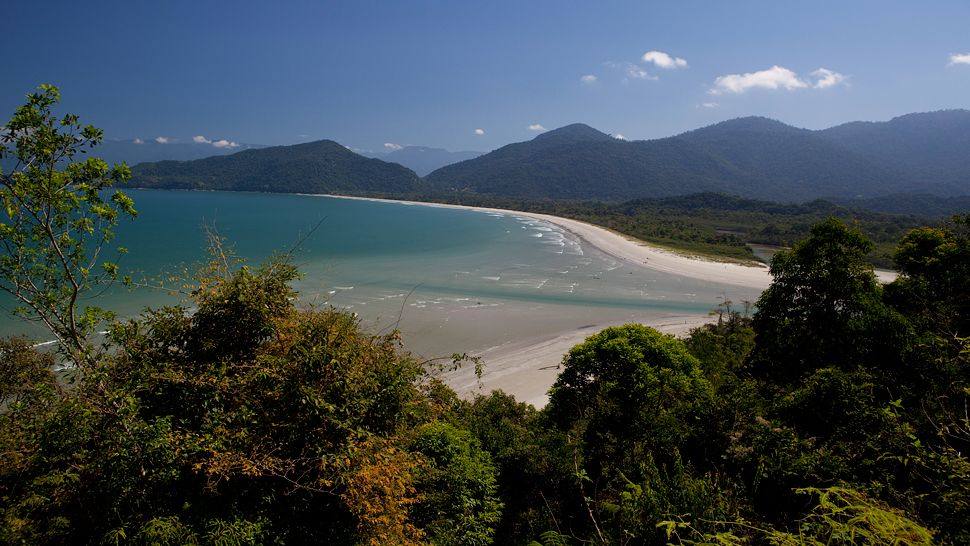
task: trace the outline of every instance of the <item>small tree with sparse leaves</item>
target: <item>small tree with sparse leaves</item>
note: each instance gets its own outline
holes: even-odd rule
[[[64,355],[73,365],[82,366],[92,357],[91,333],[112,316],[108,311],[87,303],[97,289],[118,281],[118,264],[104,258],[111,250],[123,255],[125,248],[108,248],[114,237],[114,229],[122,216],[134,217],[136,213],[131,199],[120,191],[109,192],[110,187],[130,179],[130,170],[124,163],[111,167],[100,158],[79,158],[102,141],[104,132],[90,125],[82,125],[76,115],[55,116],[53,109],[61,98],[58,89],[51,85],[41,85],[0,129],[0,158],[10,169],[0,168],[0,198],[3,208],[0,218],[0,290],[10,294],[17,302],[16,314],[28,320],[41,323],[54,334]]]

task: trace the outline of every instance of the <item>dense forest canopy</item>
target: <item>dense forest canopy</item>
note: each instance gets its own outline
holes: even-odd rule
[[[441,364],[419,361],[405,351],[397,334],[366,333],[354,316],[337,310],[300,306],[290,283],[300,274],[285,253],[258,266],[236,259],[218,236],[211,238],[213,261],[197,273],[184,304],[154,310],[124,321],[76,309],[72,295],[106,281],[50,257],[63,241],[89,232],[91,213],[106,222],[135,207],[121,192],[106,204],[98,190],[127,176],[97,160],[72,162],[78,148],[101,138],[96,129],[81,129],[72,115],[63,126],[49,113],[58,98],[56,88],[43,87],[13,116],[0,152],[26,161],[26,169],[2,173],[4,287],[40,278],[52,284],[26,316],[84,316],[88,323],[63,322],[58,352],[42,352],[21,338],[0,341],[0,541],[5,543],[284,544],[820,544],[964,544],[970,541],[970,423],[966,411],[970,389],[970,217],[956,217],[940,226],[911,229],[900,239],[893,256],[901,277],[885,287],[878,283],[866,258],[873,245],[860,231],[835,218],[824,220],[771,262],[773,282],[758,301],[752,317],[725,301],[715,322],[678,339],[635,324],[605,329],[567,352],[546,408],[534,408],[500,392],[463,401],[439,379],[440,370],[469,363],[459,354]],[[57,237],[29,227],[46,203],[58,205]],[[107,323],[107,346],[95,345],[89,333]]]

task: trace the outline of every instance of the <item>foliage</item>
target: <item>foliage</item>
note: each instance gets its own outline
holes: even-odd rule
[[[216,236],[212,238],[213,261],[195,279],[186,302],[111,323],[104,352],[87,352],[89,328],[76,330],[86,365],[68,386],[58,381],[56,356],[22,339],[0,341],[0,543],[81,543],[222,544],[629,544],[970,544],[970,360],[967,297],[970,280],[969,218],[957,217],[938,227],[916,229],[904,236],[895,254],[901,277],[883,289],[866,261],[871,244],[860,231],[833,218],[814,225],[806,238],[772,261],[773,285],[760,297],[753,317],[724,301],[715,322],[693,330],[683,341],[635,323],[606,329],[568,351],[546,407],[539,410],[499,391],[464,402],[436,375],[467,360],[459,353],[447,364],[420,362],[403,350],[397,334],[369,335],[354,316],[334,309],[301,308],[291,285],[299,273],[284,254],[252,268],[233,256]],[[61,203],[64,218],[83,218],[94,202],[87,195]],[[543,146],[590,135],[581,127],[537,141]],[[33,242],[34,256],[49,256],[57,247]],[[71,283],[57,271],[47,281]]]
[[[415,508],[415,517],[427,531],[432,542],[438,544],[477,546],[491,544],[494,533],[494,527],[500,517],[502,506],[495,495],[497,487],[496,473],[489,454],[480,447],[478,440],[467,431],[446,423],[432,423],[420,427],[415,433],[412,448],[426,457],[429,463],[419,472],[418,482],[426,494]]]
[[[396,335],[374,337],[361,332],[354,317],[332,310],[297,310],[290,299],[294,268],[276,260],[255,269],[213,266],[201,281],[192,298],[195,314],[182,307],[163,308],[113,327],[110,336],[117,350],[100,358],[74,387],[62,393],[42,392],[4,413],[0,436],[5,456],[0,466],[3,542],[85,542],[127,537],[153,542],[216,542],[215,537],[239,537],[242,542],[327,540],[332,542],[417,543],[450,529],[447,542],[474,536],[465,543],[486,544],[501,506],[490,493],[495,487],[494,468],[469,435],[455,428],[442,441],[425,422],[442,412],[423,391],[424,372],[417,361],[399,351]],[[435,508],[434,524],[418,516],[418,506]],[[468,527],[449,528],[445,522],[461,522]],[[450,496],[439,497],[446,482]],[[236,313],[241,319],[229,326]]]
[[[75,162],[76,156],[97,145],[103,138],[102,132],[90,125],[82,126],[77,116],[69,113],[58,119],[51,110],[60,100],[59,89],[50,85],[43,85],[27,97],[27,103],[17,109],[0,134],[0,160],[14,158],[12,171],[0,173],[0,195],[5,211],[5,219],[0,224],[0,289],[13,297],[18,305],[16,312],[25,318],[43,323],[56,337],[64,353],[77,365],[84,364],[89,350],[86,338],[111,315],[108,311],[85,303],[84,298],[92,289],[118,279],[118,264],[102,259],[102,250],[114,237],[114,229],[120,217],[136,215],[132,201],[118,190],[105,200],[105,192],[110,186],[124,182],[131,176],[128,167],[123,164],[111,168],[103,161],[93,158]]]
[[[904,546],[933,545],[933,533],[904,515],[901,511],[891,508],[859,491],[836,486],[825,488],[799,488],[799,493],[817,497],[817,503],[800,523],[796,531],[785,531],[755,526],[743,520],[712,522],[726,530],[710,533],[701,532],[689,523],[678,521],[665,521],[658,524],[672,542],[687,544],[722,545],[739,545],[754,542],[784,546],[807,545],[813,546],[862,544]]]
[[[900,339],[906,336],[906,328],[901,318],[881,301],[881,289],[865,257],[872,245],[857,229],[848,229],[839,221],[831,219],[813,226],[810,237],[796,245],[791,251],[779,253],[772,261],[771,270],[774,280],[759,298],[754,319],[757,348],[754,357],[760,368],[772,368],[772,375],[776,380],[793,381],[800,379],[817,363],[846,367],[858,364],[860,359],[879,358],[885,353],[897,356],[902,349]]]

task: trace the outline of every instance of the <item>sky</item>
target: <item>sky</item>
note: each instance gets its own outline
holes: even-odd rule
[[[970,1],[691,1],[409,1],[405,2],[191,1],[140,2],[3,0],[0,6],[0,47],[4,61],[0,76],[0,115],[7,116],[38,83],[59,85],[65,109],[104,129],[107,138],[182,141],[201,136],[208,143],[286,144],[328,138],[360,150],[388,150],[401,145],[424,145],[456,150],[489,150],[568,123],[582,122],[625,139],[660,138],[735,117],[759,114],[812,130],[854,120],[885,120],[904,113],[970,107]]]

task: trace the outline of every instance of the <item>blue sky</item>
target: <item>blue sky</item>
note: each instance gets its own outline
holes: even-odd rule
[[[884,120],[903,113],[970,106],[970,1],[670,1],[547,2],[543,1],[389,2],[276,2],[260,1],[70,2],[5,0],[0,10],[0,46],[5,62],[0,74],[0,109],[6,116],[38,82],[59,84],[66,108],[105,129],[108,138],[192,138],[266,144],[284,144],[329,137],[354,148],[376,150],[388,143],[486,150],[534,136],[533,124],[551,128],[578,121],[631,139],[656,138],[743,115],[766,115],[800,127],[819,128],[851,120]]]

